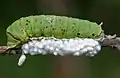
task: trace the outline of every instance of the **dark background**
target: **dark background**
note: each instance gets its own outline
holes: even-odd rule
[[[27,58],[26,63],[21,67],[17,67],[17,62],[19,57],[18,55],[10,56],[0,56],[0,78],[120,78],[120,53],[118,50],[110,48],[103,48],[98,55],[93,58],[85,57],[78,57],[68,56],[64,57],[49,55],[27,56]],[[116,34],[120,37],[120,25],[119,27],[120,19],[120,0],[1,0],[0,3],[0,43],[1,45],[5,45],[7,40],[6,39],[6,35],[5,31],[8,26],[17,19],[24,16],[34,15],[39,14],[50,14],[61,15],[70,16],[97,22],[97,23],[104,22],[103,29],[104,29],[106,34]]]

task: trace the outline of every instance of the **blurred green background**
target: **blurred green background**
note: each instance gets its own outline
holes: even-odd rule
[[[110,48],[103,48],[98,55],[93,58],[85,57],[76,57],[70,56],[62,57],[58,56],[48,55],[42,56],[44,55],[32,56],[27,56],[27,60],[23,66],[18,68],[17,64],[17,60],[18,62],[19,55],[9,56],[0,56],[0,78],[120,78],[120,53],[118,50]],[[5,46],[6,42],[6,36],[5,31],[8,26],[17,19],[24,16],[34,15],[39,14],[50,14],[61,15],[70,16],[97,22],[97,23],[104,22],[103,29],[104,29],[106,34],[114,34],[116,33],[119,37],[120,35],[119,27],[120,19],[120,0],[1,0],[0,3],[0,44]]]

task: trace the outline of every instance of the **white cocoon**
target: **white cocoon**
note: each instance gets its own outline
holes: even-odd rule
[[[19,59],[18,64],[18,66],[20,66],[25,62],[26,58],[27,57],[23,54],[22,54]]]
[[[96,40],[92,39],[84,38],[86,39],[80,38],[64,39],[47,38],[45,38],[41,39],[43,40],[34,40],[30,41],[22,46],[22,49],[25,54],[35,55],[39,54],[43,54],[44,55],[48,53],[56,55],[63,55],[61,56],[68,54],[72,54],[76,56],[82,55],[84,54],[88,56],[93,56],[97,54],[101,49],[101,45]]]
[[[20,66],[25,62],[26,56],[24,54],[36,55],[40,54],[44,55],[48,53],[52,54],[56,56],[56,55],[60,55],[63,56],[67,54],[74,54],[72,55],[77,56],[84,55],[93,57],[95,55],[101,50],[101,46],[98,41],[94,40],[95,39],[91,39],[85,38],[86,39],[80,38],[64,39],[48,38],[43,38],[42,40],[38,40],[32,39],[34,40],[30,41],[29,42],[22,45],[22,50],[23,54],[20,57],[18,62],[18,66]]]

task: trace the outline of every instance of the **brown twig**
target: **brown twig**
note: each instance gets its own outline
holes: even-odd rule
[[[115,37],[117,38],[109,39],[104,39],[102,43],[101,44],[101,45],[106,47],[107,46],[114,47],[118,49],[119,51],[120,49],[120,37]]]
[[[6,55],[7,54],[11,55],[12,54],[21,54],[20,50],[21,51],[19,48],[14,48],[8,49],[8,47],[4,45],[5,46],[0,46],[0,54]]]
[[[7,46],[0,46],[0,54],[2,54],[7,51]]]

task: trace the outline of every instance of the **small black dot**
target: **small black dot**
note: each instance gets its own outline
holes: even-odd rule
[[[79,33],[76,34],[79,35],[80,35],[80,31]]]
[[[30,23],[30,21],[28,20],[25,21]]]
[[[62,35],[64,35],[64,32],[62,32]]]
[[[44,36],[43,32],[41,35],[42,36]]]
[[[92,35],[93,36],[95,36],[94,32]]]
[[[42,24],[42,22],[39,23]]]
[[[53,31],[55,28],[52,28]]]
[[[45,27],[48,28],[48,26]]]
[[[74,29],[74,26],[71,28]]]
[[[25,24],[28,25],[28,23]]]
[[[22,28],[21,31],[23,31]]]
[[[61,29],[61,31],[65,32],[65,29]]]
[[[62,30],[65,32],[65,29]]]
[[[49,21],[52,23],[53,21],[54,20]]]
[[[27,20],[26,20],[27,22],[29,21]]]

